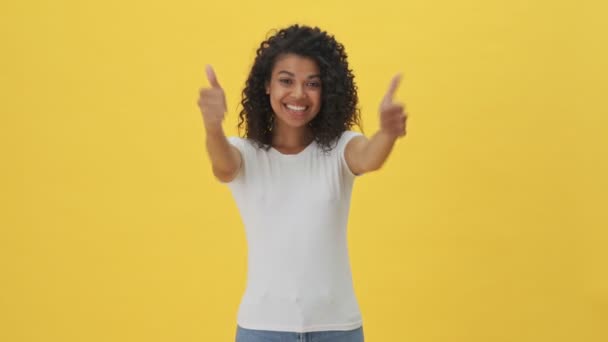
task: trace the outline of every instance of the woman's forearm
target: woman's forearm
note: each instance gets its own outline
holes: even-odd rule
[[[397,137],[386,133],[380,130],[370,138],[362,152],[365,168],[368,171],[379,170],[388,158],[392,150]]]
[[[224,133],[223,129],[220,127],[219,128],[207,129],[206,144],[207,151],[212,164],[214,173],[217,173],[223,175],[232,175],[240,167],[240,156],[238,151],[232,147]]]

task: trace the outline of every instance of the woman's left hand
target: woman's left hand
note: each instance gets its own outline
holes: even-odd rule
[[[382,101],[379,108],[380,116],[380,131],[393,138],[402,137],[406,135],[406,125],[408,113],[405,110],[405,105],[401,103],[395,102],[393,100],[394,92],[395,94],[401,78],[401,74],[397,74],[392,78],[389,88]]]

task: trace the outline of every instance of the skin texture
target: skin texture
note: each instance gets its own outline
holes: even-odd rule
[[[225,94],[212,67],[208,64],[206,71],[210,87],[201,88],[199,94],[198,105],[201,111],[206,133],[206,146],[208,155],[211,161],[213,173],[218,180],[222,182],[226,182],[232,180],[238,173],[241,167],[242,159],[239,151],[229,143],[222,128],[222,124],[226,110]]]
[[[271,105],[267,89],[277,65],[285,56],[294,55],[314,61],[320,73],[321,85],[321,102],[319,112],[309,123],[310,133],[321,149],[327,152],[333,149],[337,138],[345,131],[360,125],[357,90],[354,80],[354,76],[349,66],[344,46],[328,33],[317,28],[295,25],[279,30],[261,43],[256,51],[256,56],[246,81],[241,100],[242,109],[239,114],[239,132],[244,131],[244,136],[260,148],[267,149],[273,147],[275,134],[274,127],[275,109]],[[305,139],[304,144],[309,140]]]
[[[294,25],[279,32],[262,43],[257,51],[257,56],[245,86],[241,103],[243,107],[239,116],[239,128],[245,128],[245,137],[258,144],[259,148],[273,148],[284,154],[298,154],[314,140],[325,150],[331,149],[330,143],[354,125],[359,125],[359,111],[356,107],[357,95],[352,73],[348,67],[343,46],[325,32],[318,29]],[[397,139],[406,136],[407,113],[403,104],[394,100],[401,77],[398,73],[392,79],[379,107],[379,130],[371,137],[357,136],[348,143],[345,150],[345,159],[352,172],[358,175],[380,169],[388,158]],[[201,88],[198,102],[205,126],[207,151],[211,161],[214,175],[222,182],[233,180],[241,168],[242,158],[238,150],[228,142],[222,127],[226,106],[224,92],[212,67],[207,66],[207,76],[210,87]],[[285,106],[293,104],[296,108],[289,109]],[[304,107],[302,111],[296,107]]]
[[[405,110],[405,105],[394,101],[394,96],[400,83],[401,75],[397,74],[393,78],[386,93],[381,101],[379,108],[379,115],[380,127],[379,131],[370,138],[363,136],[359,136],[352,139],[347,145],[345,151],[345,158],[349,167],[354,173],[358,175],[380,169],[387,159],[391,152],[396,140],[406,135],[406,126],[408,114]]]
[[[321,105],[321,91],[322,87],[319,68],[314,60],[293,54],[286,54],[278,58],[273,69],[271,79],[267,82],[266,89],[274,115],[274,122],[272,147],[285,154],[298,153],[311,143],[313,139],[309,123],[318,115]],[[301,111],[290,109],[287,105],[305,108]]]
[[[284,154],[300,153],[312,140],[310,130],[307,124],[318,114],[321,99],[320,90],[322,86],[318,80],[318,68],[312,60],[298,55],[286,55],[276,65],[266,88],[276,117],[273,144],[273,148]],[[397,139],[406,135],[407,113],[403,104],[394,102],[393,98],[402,76],[396,75],[391,82],[388,90],[381,102],[379,108],[380,130],[370,138],[359,136],[352,139],[346,146],[345,159],[352,172],[358,175],[380,169],[388,157]],[[201,88],[199,102],[207,133],[207,148],[212,161],[214,175],[221,181],[229,181],[235,177],[241,165],[241,157],[239,151],[227,142],[221,125],[226,111],[225,96],[212,68],[208,66],[207,75],[211,88]],[[305,107],[303,113],[293,112],[286,108],[287,104]]]

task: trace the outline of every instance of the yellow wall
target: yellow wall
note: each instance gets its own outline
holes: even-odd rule
[[[206,85],[204,65],[211,62],[226,91],[230,113],[225,126],[229,134],[235,134],[237,102],[256,47],[269,30],[296,22],[319,26],[333,33],[345,45],[359,85],[365,132],[370,135],[377,130],[377,107],[392,75],[401,70],[404,76],[397,98],[405,102],[410,114],[407,137],[400,141],[384,169],[356,180],[348,235],[356,293],[361,303],[366,341],[608,341],[608,323],[607,108],[601,101],[606,94],[608,29],[604,19],[608,8],[599,1],[378,1],[170,1],[60,1],[4,1],[0,6],[0,110],[0,186],[0,341],[233,341],[236,312],[246,280],[246,242],[240,218],[227,188],[213,180],[205,150],[202,120],[196,104],[199,87]]]

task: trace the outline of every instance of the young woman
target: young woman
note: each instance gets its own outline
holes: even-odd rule
[[[357,90],[344,48],[334,37],[316,27],[294,25],[280,30],[260,44],[243,92],[238,127],[245,130],[244,137],[226,137],[222,127],[226,107],[224,93],[212,68],[207,66],[207,76],[211,87],[201,89],[198,104],[201,110],[206,131],[206,145],[215,177],[230,188],[243,220],[248,244],[248,266],[247,285],[238,310],[236,342],[279,341],[363,341],[362,318],[353,288],[347,245],[347,220],[353,183],[357,176],[379,169],[388,157],[396,140],[405,135],[407,114],[402,104],[394,103],[392,98],[397,88],[400,76],[394,77],[380,106],[380,130],[370,138],[350,129],[355,125],[360,126]]]

